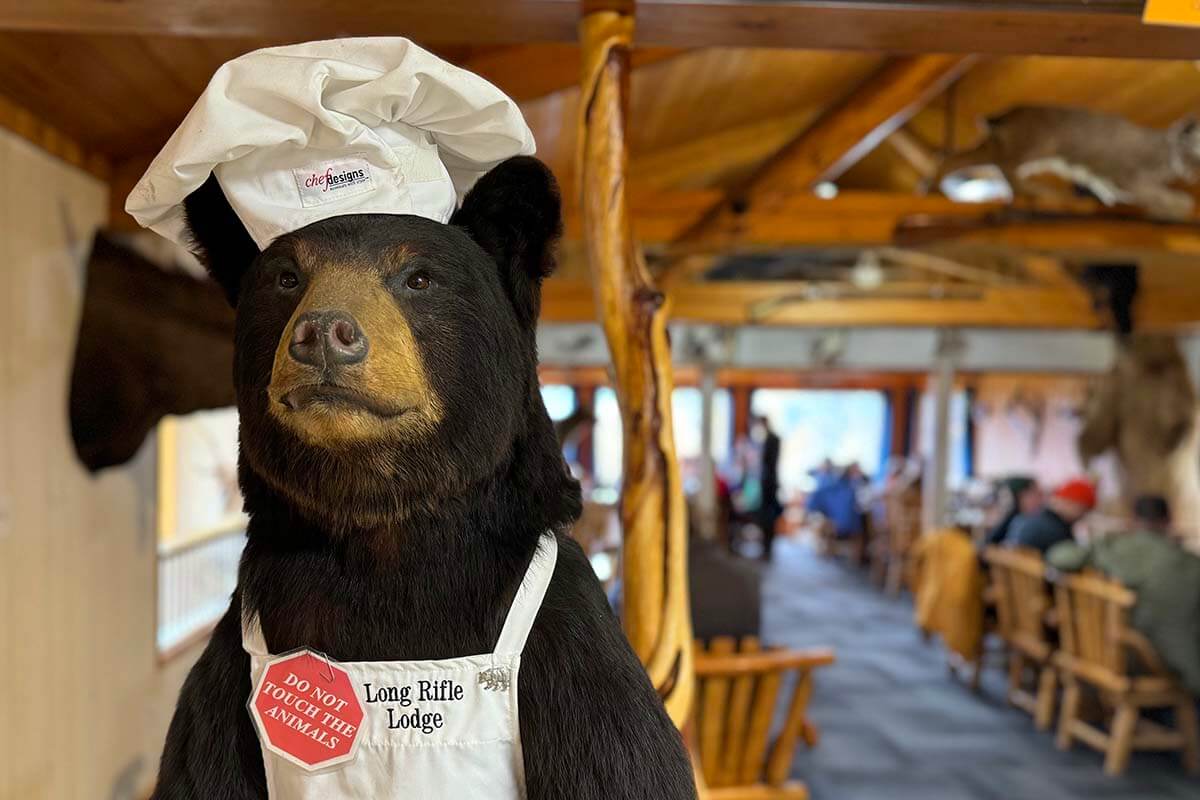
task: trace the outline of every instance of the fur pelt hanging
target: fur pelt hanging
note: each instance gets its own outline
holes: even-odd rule
[[[1094,384],[1085,405],[1078,446],[1083,463],[1113,449],[1120,465],[1123,493],[1127,502],[1142,494],[1159,494],[1170,501],[1174,524],[1192,549],[1200,551],[1200,428],[1197,424],[1198,398],[1177,339],[1168,335],[1137,334],[1121,338],[1115,363],[1110,372]]]

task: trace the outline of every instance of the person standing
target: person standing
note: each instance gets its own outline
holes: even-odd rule
[[[778,473],[781,441],[778,435],[772,430],[766,416],[754,416],[751,427],[751,436],[759,450],[759,476],[761,500],[755,515],[755,521],[762,533],[763,550],[762,557],[765,561],[771,561],[773,542],[777,525],[783,509],[778,497],[779,489],[779,480]]]

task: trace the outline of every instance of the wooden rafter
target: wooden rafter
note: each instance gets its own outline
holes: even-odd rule
[[[721,248],[737,243],[740,228],[758,214],[771,214],[792,195],[805,192],[821,181],[834,179],[877,146],[969,68],[973,57],[930,55],[891,60],[840,103],[831,108],[760,167],[744,183],[730,192],[726,198],[701,216],[675,242],[686,249],[702,242]],[[682,259],[673,263],[672,278],[690,271],[696,260]]]
[[[1001,327],[1087,329],[1098,327],[1097,317],[1088,299],[1082,293],[1038,286],[975,286],[965,290],[939,289],[937,284],[891,284],[874,296],[868,293],[837,294],[825,287],[797,281],[777,282],[723,282],[680,283],[672,289],[670,320],[721,325],[769,325],[823,327]],[[591,286],[585,281],[549,281],[545,287],[542,319],[554,322],[578,322],[595,320],[595,302]],[[1160,302],[1159,293],[1147,293],[1146,309],[1148,325],[1169,327],[1185,323],[1187,299],[1173,301],[1171,311],[1163,315],[1150,307]],[[1192,305],[1191,322],[1200,317]]]
[[[841,0],[640,0],[637,13],[641,42],[680,47],[726,46],[856,50],[901,53],[944,52],[1193,59],[1200,55],[1192,30],[1140,24],[1141,0],[1107,0],[1097,3],[1032,0],[1024,2],[845,2]],[[363,35],[406,35],[425,42],[521,43],[574,41],[581,4],[572,0],[515,0],[481,3],[470,0],[421,0],[400,4],[387,0],[330,3],[326,0],[240,0],[233,11],[227,0],[42,0],[7,4],[0,10],[0,29],[232,37],[265,37],[294,40],[324,38],[336,33]]]
[[[672,292],[670,321],[725,325],[758,325],[812,327],[1000,327],[1062,329],[1096,329],[1100,324],[1088,296],[1076,284],[976,286],[967,291],[940,291],[934,283],[890,284],[886,294],[831,297],[830,293],[808,292],[806,282],[741,282],[680,283]],[[1200,291],[1188,286],[1147,286],[1140,292],[1135,311],[1140,325],[1148,330],[1169,331],[1193,330],[1200,326]],[[595,320],[595,300],[591,285],[584,281],[551,280],[545,285],[542,318],[550,322],[587,322]]]
[[[628,159],[626,140],[630,52],[633,35],[633,16],[610,9],[585,14],[579,29],[584,53],[580,108],[578,170],[585,245],[595,290],[594,309],[603,325],[613,363],[614,385],[622,411],[623,441],[623,475],[620,513],[623,533],[623,620],[629,640],[659,691],[673,720],[681,727],[688,718],[694,687],[690,617],[686,570],[687,524],[683,486],[673,439],[671,400],[673,386],[671,352],[666,330],[668,311],[652,282],[636,240],[625,194]]]

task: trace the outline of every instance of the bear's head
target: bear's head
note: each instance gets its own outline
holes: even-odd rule
[[[188,225],[199,256],[237,309],[234,373],[240,413],[242,481],[249,506],[259,482],[312,520],[335,530],[381,527],[453,502],[476,488],[510,476],[547,511],[546,524],[563,524],[578,511],[578,487],[565,468],[539,393],[535,336],[542,280],[554,269],[553,249],[561,227],[560,201],[552,175],[538,160],[523,157],[507,160],[480,179],[448,224],[408,215],[360,214],[328,218],[279,237],[260,253],[212,178],[185,201]]]

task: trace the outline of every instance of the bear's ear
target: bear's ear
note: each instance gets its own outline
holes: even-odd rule
[[[535,158],[521,156],[506,160],[483,176],[468,193],[461,207],[451,219],[451,224],[465,228],[476,242],[495,259],[499,266],[501,277],[522,324],[532,328],[536,323],[540,307],[541,283],[555,268],[554,247],[562,229],[560,197],[555,179],[549,169]]]
[[[257,246],[230,205],[214,176],[210,175],[205,183],[184,200],[185,217],[192,243],[192,250],[224,292],[231,305],[236,307],[241,279],[259,253]]]

